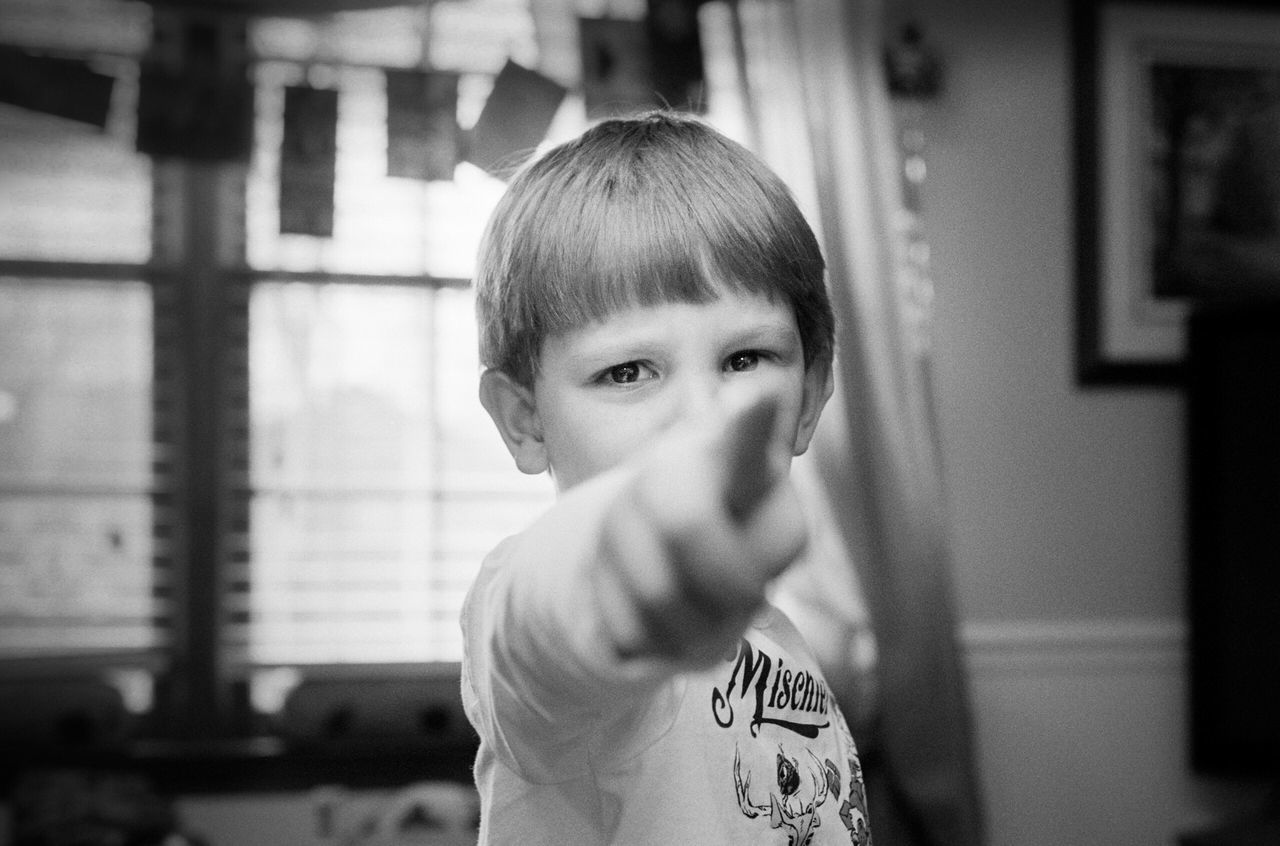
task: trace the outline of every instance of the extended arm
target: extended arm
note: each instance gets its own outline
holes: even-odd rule
[[[786,450],[774,429],[775,401],[759,395],[734,401],[720,418],[673,433],[639,459],[571,489],[535,526],[496,551],[497,566],[488,566],[477,582],[464,617],[468,645],[467,676],[479,699],[473,715],[490,741],[535,780],[558,778],[583,766],[589,734],[623,712],[644,707],[646,696],[679,669],[707,665],[732,649],[762,604],[766,585],[802,552],[806,535],[800,508],[785,474]]]

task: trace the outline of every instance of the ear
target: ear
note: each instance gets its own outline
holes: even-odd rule
[[[481,403],[491,417],[519,470],[529,475],[538,475],[548,470],[548,460],[533,391],[519,384],[507,374],[490,368],[483,373],[480,380],[479,395]]]
[[[823,409],[833,393],[834,382],[831,362],[816,361],[806,369],[801,410],[792,451],[793,456],[802,455],[808,448]]]

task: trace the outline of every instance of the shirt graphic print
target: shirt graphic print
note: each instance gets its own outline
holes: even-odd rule
[[[725,664],[726,676],[711,691],[711,714],[719,729],[737,731],[731,777],[740,812],[764,827],[778,830],[778,845],[805,846],[812,843],[819,827],[827,825],[844,827],[852,846],[870,846],[865,791],[852,737],[823,680],[806,669],[789,667],[782,654],[743,638],[733,660]]]

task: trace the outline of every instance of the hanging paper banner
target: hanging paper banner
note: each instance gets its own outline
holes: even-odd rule
[[[136,147],[139,152],[160,158],[171,157],[207,161],[247,161],[251,150],[253,107],[252,89],[247,81],[222,80],[174,73],[156,66],[146,66],[141,72]]]
[[[338,91],[298,86],[285,87],[283,130],[280,160],[279,204],[281,233],[332,237],[334,222]]]
[[[458,74],[449,72],[390,69],[385,71],[388,110],[387,123],[387,176],[426,180],[452,180],[459,156],[458,129],[456,116],[457,104]]]
[[[243,49],[242,29],[203,20],[184,24],[178,33],[183,47],[181,63],[163,61],[154,57],[144,62],[141,69],[136,147],[138,151],[156,157],[172,157],[209,161],[248,161],[251,150],[254,100]]]
[[[647,0],[646,24],[652,68],[653,87],[662,103],[681,110],[703,112],[706,106],[705,97],[703,55],[698,18],[699,0]]]
[[[529,157],[544,138],[567,91],[557,82],[508,60],[495,79],[493,88],[470,135],[466,159],[501,179],[507,177]]]
[[[582,70],[584,102],[588,118],[598,119],[661,105],[661,99],[656,95],[647,27],[643,21],[614,19],[580,18],[578,22]]]
[[[114,77],[92,71],[84,61],[35,55],[16,48],[0,46],[0,101],[27,109],[105,128],[115,81]]]

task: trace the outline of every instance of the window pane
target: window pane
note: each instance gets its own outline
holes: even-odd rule
[[[145,649],[157,644],[152,622],[157,612],[153,597],[151,477],[152,309],[150,290],[144,283],[37,282],[0,278],[0,538],[0,657],[73,653],[80,650]]]
[[[269,283],[256,286],[250,300],[251,519],[247,590],[238,608],[247,623],[231,627],[232,659],[257,664],[438,661],[459,660],[458,615],[462,597],[485,551],[549,503],[549,483],[520,477],[476,399],[475,339],[469,292],[350,284]]]

